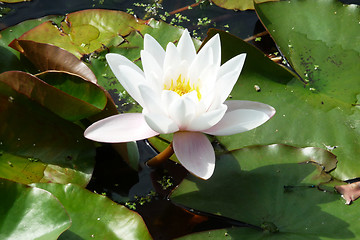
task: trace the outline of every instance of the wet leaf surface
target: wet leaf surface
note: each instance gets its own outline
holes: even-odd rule
[[[58,238],[60,234],[70,227],[71,221],[67,212],[57,198],[48,192],[42,189],[28,186],[2,179],[0,179],[0,193],[1,197],[0,212],[0,238],[3,239],[29,239],[54,240]]]

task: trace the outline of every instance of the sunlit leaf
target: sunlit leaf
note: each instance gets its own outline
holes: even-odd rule
[[[70,217],[58,199],[51,194],[49,192],[39,188],[27,186],[2,179],[0,179],[0,193],[1,197],[0,204],[0,239],[27,239],[50,240],[56,240],[60,234],[70,227],[71,223]]]
[[[360,60],[360,26],[359,22],[360,6],[354,4],[350,5],[343,4],[339,1],[335,0],[321,0],[317,1],[307,0],[291,0],[287,1],[269,2],[256,5],[257,12],[262,22],[268,30],[281,51],[295,70],[301,77],[305,84],[305,87],[316,94],[326,96],[329,100],[334,99],[340,107],[350,108],[356,101],[356,96],[360,87],[360,81],[357,80],[360,73],[360,69],[357,64]],[[293,19],[290,21],[284,21],[284,19]]]
[[[50,192],[59,199],[72,219],[72,225],[68,231],[61,235],[59,239],[89,239],[93,238],[98,239],[137,239],[141,240],[152,239],[141,217],[136,213],[121,205],[116,204],[106,197],[92,193],[74,184],[63,185],[59,184],[34,184],[34,186],[44,189]]]
[[[359,109],[356,105],[359,98],[360,83],[359,79],[360,71],[358,64],[360,60],[360,26],[359,21],[360,7],[356,5],[347,5],[337,1],[300,1],[292,0],[285,2],[273,2],[256,5],[257,12],[261,20],[272,36],[287,59],[303,80],[305,89],[312,93],[306,95],[302,94],[302,99],[318,108],[319,104],[326,106],[328,117],[324,118],[322,113],[318,118],[309,115],[310,123],[303,127],[309,135],[311,129],[318,146],[322,144],[339,147],[332,151],[338,156],[339,166],[333,174],[341,179],[358,178],[360,170],[355,156],[359,156],[359,124],[358,120],[360,116]],[[297,111],[308,111],[299,107]],[[311,125],[315,127],[314,121],[318,122],[315,130]],[[291,18],[291,21],[283,21]]]
[[[123,12],[102,9],[92,10],[90,9],[68,14],[64,22],[57,28],[50,22],[46,22],[27,32],[19,38],[22,40],[30,40],[42,43],[50,43],[63,48],[77,56],[77,57],[97,51],[102,50],[107,47],[116,46],[126,42],[122,36],[127,36],[130,32],[142,29],[148,27],[143,20],[136,19],[132,16]]]
[[[224,32],[219,32],[222,40],[222,60],[226,61],[236,54],[246,52],[247,56],[243,70],[238,81],[231,94],[231,99],[236,99],[258,101],[273,106],[277,112],[273,118],[263,125],[251,131],[235,135],[216,137],[226,148],[230,150],[252,145],[260,145],[276,143],[281,143],[299,147],[305,147],[309,146],[322,148],[331,151],[336,155],[339,162],[337,168],[331,174],[343,180],[359,177],[360,168],[356,156],[360,156],[360,143],[359,132],[357,128],[360,115],[360,110],[354,99],[354,104],[341,100],[346,93],[345,84],[351,96],[352,83],[356,86],[359,84],[356,78],[357,74],[353,77],[344,81],[343,91],[332,85],[331,79],[325,78],[321,80],[327,86],[327,90],[314,91],[286,70],[271,61],[255,48],[239,39]],[[210,31],[209,37],[217,33],[217,31]],[[255,89],[255,84],[261,88],[260,92]]]

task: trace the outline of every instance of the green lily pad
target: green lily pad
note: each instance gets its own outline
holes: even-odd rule
[[[338,155],[339,165],[333,175],[341,179],[346,179],[359,177],[360,170],[357,162],[359,139],[359,125],[358,120],[360,116],[358,104],[360,83],[358,79],[360,70],[357,64],[360,60],[360,27],[359,20],[360,7],[356,5],[347,5],[337,1],[300,1],[293,0],[286,2],[271,2],[256,5],[256,10],[261,20],[270,33],[289,62],[304,82],[304,87],[314,93],[301,96],[302,100],[313,104],[318,108],[320,104],[326,106],[328,118],[320,113],[318,118],[309,115],[310,122],[316,121],[318,126],[314,129],[314,124],[310,123],[303,127],[306,131],[302,135],[308,134],[313,130],[311,134],[317,142],[310,145],[320,147],[321,144],[333,147],[338,146],[333,152]],[[298,112],[307,110],[297,105]],[[292,21],[282,21],[291,17]]]
[[[83,137],[83,129],[75,124],[65,120],[33,101],[3,82],[0,82],[0,150],[2,154],[0,157],[1,166],[0,173],[0,177],[12,180],[20,180],[24,183],[35,182],[57,182],[64,183],[73,182],[83,186],[87,184],[90,179],[94,164],[95,150],[94,145]],[[19,178],[19,173],[24,176]]]
[[[245,239],[303,239],[357,239],[360,234],[360,228],[357,222],[360,206],[355,204],[350,207],[344,204],[344,200],[332,188],[328,189],[320,184],[328,181],[331,177],[327,172],[333,168],[324,166],[329,163],[333,166],[336,157],[325,150],[313,148],[296,148],[284,145],[274,145],[249,147],[218,155],[218,159],[214,175],[207,182],[191,176],[184,180],[172,194],[171,198],[175,203],[183,205],[193,209],[218,215],[252,225],[254,229],[236,230],[236,236],[241,236]],[[226,233],[231,235],[232,228]],[[225,234],[223,230],[219,234]],[[206,232],[201,236],[207,236]]]
[[[22,40],[30,40],[42,43],[50,43],[63,48],[80,58],[85,54],[89,54],[95,51],[100,51],[107,47],[116,46],[121,44],[125,41],[123,37],[128,35],[132,31],[140,30],[147,27],[146,22],[143,20],[136,19],[131,15],[118,11],[99,9],[91,10],[91,9],[68,14],[63,22],[59,26],[59,28],[54,28],[52,22],[46,22],[27,32],[19,38]]]
[[[152,239],[141,217],[137,213],[130,210],[124,206],[116,204],[106,197],[104,196],[92,193],[76,185],[72,184],[63,185],[59,184],[32,184],[35,186],[46,190],[50,192],[59,199],[69,214],[72,220],[72,226],[65,232],[61,235],[59,239],[116,239],[137,239],[141,240]]]
[[[221,35],[222,51],[222,60],[226,61],[236,54],[246,52],[247,56],[242,73],[231,94],[231,99],[250,100],[265,103],[274,107],[277,112],[273,118],[263,125],[250,131],[235,135],[217,137],[217,140],[229,150],[237,149],[242,147],[254,145],[265,145],[275,143],[281,143],[298,147],[317,147],[331,151],[336,155],[339,162],[337,168],[331,174],[342,180],[359,177],[360,169],[356,156],[360,156],[360,143],[359,132],[356,128],[360,117],[360,108],[355,105],[340,100],[345,93],[333,86],[332,90],[314,91],[284,68],[274,63],[255,48],[236,37],[224,32],[211,30],[208,38],[217,33]],[[352,77],[352,82],[357,86],[357,80]],[[322,78],[324,84],[331,80]],[[256,90],[256,86],[260,87],[260,91]],[[338,94],[340,98],[335,98]]]
[[[355,103],[360,85],[358,78],[360,74],[360,69],[357,64],[360,60],[360,23],[359,25],[360,6],[356,5],[347,5],[335,0],[322,0],[318,1],[306,0],[302,1],[296,0],[287,1],[269,2],[256,5],[256,11],[265,27],[266,27],[286,58],[305,83],[307,88],[319,94],[338,101],[337,105],[349,108]],[[284,19],[291,19],[291,21],[284,21]]]
[[[70,217],[58,199],[51,194],[49,192],[39,188],[27,186],[2,179],[0,179],[0,192],[1,198],[0,203],[0,239],[27,239],[50,240],[58,239],[59,235],[70,227],[71,223]]]

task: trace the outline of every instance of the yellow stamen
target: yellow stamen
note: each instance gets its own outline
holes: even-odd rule
[[[172,78],[170,87],[167,87],[164,83],[164,90],[169,90],[175,92],[179,95],[181,96],[190,92],[195,91],[197,92],[197,96],[199,100],[201,99],[201,95],[200,91],[199,86],[194,83],[193,83],[191,87],[189,78],[187,81],[186,79],[181,77],[181,73],[175,83],[173,79]]]

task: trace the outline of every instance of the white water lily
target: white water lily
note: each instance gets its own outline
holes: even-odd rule
[[[141,52],[143,70],[122,55],[110,53],[105,56],[111,69],[121,84],[131,96],[135,100],[143,107],[142,113],[129,113],[117,115],[98,121],[85,130],[85,137],[96,141],[114,143],[141,140],[161,134],[173,133],[173,149],[180,163],[191,173],[203,179],[208,179],[213,173],[215,166],[215,153],[209,140],[204,133],[212,135],[230,135],[250,130],[266,122],[275,114],[275,109],[268,105],[256,102],[235,100],[226,101],[241,72],[245,59],[246,54],[238,55],[221,65],[221,53],[220,38],[217,34],[209,40],[198,53],[187,30],[185,29],[176,47],[172,42],[168,43],[165,51],[155,39],[148,34],[144,35],[144,48]]]

